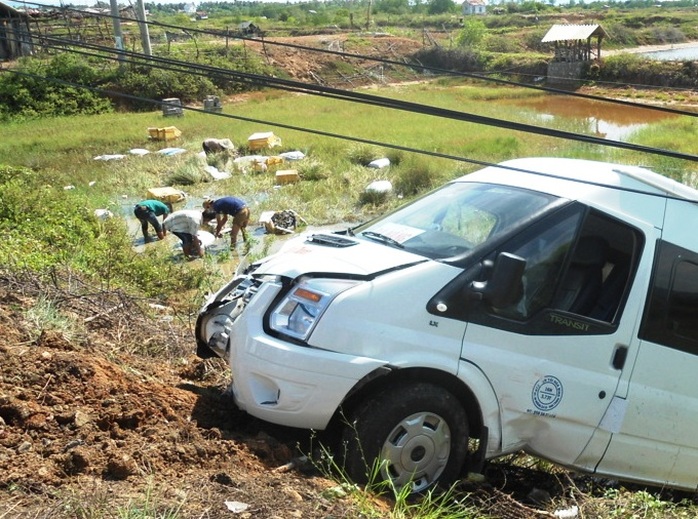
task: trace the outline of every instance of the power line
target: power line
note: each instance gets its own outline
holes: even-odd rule
[[[72,45],[76,47],[90,49],[121,57],[126,56],[134,60],[142,60],[141,65],[184,73],[236,78],[260,86],[288,90],[355,102],[414,113],[490,126],[603,146],[612,147],[692,161],[698,161],[698,156],[679,152],[608,139],[571,132],[500,119],[410,102],[393,99],[360,92],[344,90],[331,87],[236,71],[153,56],[148,56],[130,51],[116,50],[109,47],[83,43]],[[104,56],[86,53],[94,57],[104,58]],[[64,44],[65,40],[50,38]],[[80,53],[77,49],[68,52]]]
[[[697,113],[659,105],[648,105],[626,100],[609,98],[595,95],[538,85],[507,80],[490,76],[507,72],[490,72],[483,74],[456,71],[423,65],[419,63],[408,63],[365,55],[350,53],[328,49],[320,49],[287,42],[269,41],[262,39],[263,44],[290,48],[305,51],[322,53],[347,58],[373,61],[386,65],[405,67],[447,75],[461,77],[498,84],[530,89],[569,96],[639,108],[692,117],[698,117]],[[151,20],[144,22],[149,25],[218,37],[229,35],[229,31],[225,32],[212,30],[186,27],[180,25],[168,24]],[[260,39],[234,33],[234,38],[246,41],[260,41]],[[114,16],[95,12],[94,16],[112,18]],[[84,12],[78,9],[66,7],[61,8],[68,11]],[[50,7],[44,4],[27,2],[42,7]]]

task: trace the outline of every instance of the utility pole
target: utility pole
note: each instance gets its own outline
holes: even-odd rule
[[[118,51],[118,58],[120,67],[123,67],[125,60],[125,56],[123,53],[124,48],[123,41],[123,36],[121,28],[120,15],[118,7],[117,0],[110,0],[111,13],[114,31],[115,43],[115,47]]]
[[[372,0],[368,0],[367,15],[366,26],[366,30],[368,31],[370,27],[371,18]]]
[[[136,9],[136,13],[140,29],[140,33],[142,45],[143,53],[148,56],[152,56],[152,52],[150,39],[149,34],[149,28],[146,19],[146,15],[143,0],[137,0]]]

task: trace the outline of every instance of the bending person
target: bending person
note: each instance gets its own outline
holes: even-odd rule
[[[201,212],[194,210],[182,210],[171,213],[163,222],[163,230],[171,232],[181,240],[183,252],[185,256],[203,257],[204,251],[200,240],[197,235],[199,229],[204,220]]]
[[[137,203],[134,207],[134,216],[140,221],[144,242],[148,242],[149,238],[148,233],[148,228],[151,224],[157,236],[161,240],[165,237],[158,217],[163,215],[163,219],[169,215],[172,211],[171,204],[152,199],[148,199]]]
[[[223,228],[227,221],[229,216],[232,217],[231,247],[236,247],[238,232],[240,232],[244,241],[247,242],[248,238],[246,230],[250,217],[250,211],[245,201],[237,197],[229,196],[213,200],[206,200],[203,202],[204,212],[204,216],[207,220],[215,217],[217,221],[215,236],[220,237]]]

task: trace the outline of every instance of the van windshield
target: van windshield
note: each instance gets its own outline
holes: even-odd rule
[[[358,236],[436,259],[458,256],[497,237],[554,202],[556,197],[542,193],[498,185],[463,182],[453,182],[382,218],[354,230]]]

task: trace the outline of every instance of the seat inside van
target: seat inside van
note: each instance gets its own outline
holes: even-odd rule
[[[609,247],[608,241],[598,236],[583,236],[579,241],[575,249],[570,265],[557,293],[553,306],[558,309],[586,316],[590,316],[600,297],[603,285],[603,270],[606,263]]]

